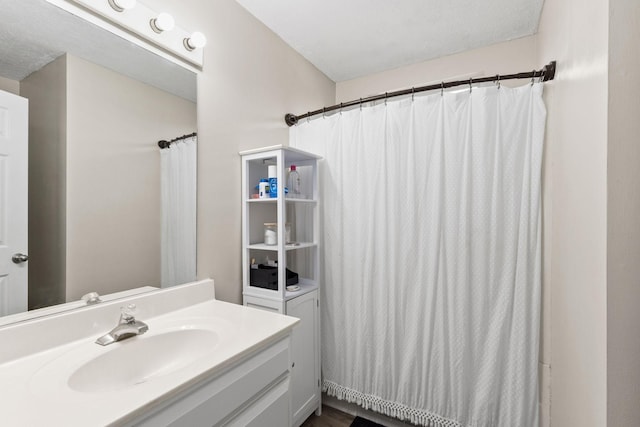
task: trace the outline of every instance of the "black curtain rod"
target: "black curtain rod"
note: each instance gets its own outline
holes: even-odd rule
[[[466,80],[443,82],[442,83],[390,92],[382,94],[338,104],[313,111],[301,115],[285,114],[285,121],[289,127],[297,124],[300,119],[308,118],[313,116],[362,104],[380,100],[385,100],[392,97],[403,96],[433,90],[442,90],[457,86],[489,82],[499,82],[504,80],[523,79],[529,79],[539,78],[543,81],[553,80],[555,76],[556,66],[556,60],[544,66],[542,70],[503,75],[498,75],[489,77],[473,78]]]
[[[193,132],[193,133],[180,136],[170,140],[171,141],[163,140],[158,141],[158,146],[162,149],[167,148],[169,147],[171,143],[182,140],[197,136],[197,132]]]

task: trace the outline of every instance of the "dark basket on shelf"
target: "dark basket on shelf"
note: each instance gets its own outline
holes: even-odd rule
[[[250,286],[258,287],[273,290],[278,290],[278,267],[269,266],[260,264],[257,269],[250,269]],[[286,286],[297,284],[299,281],[298,274],[286,268]]]

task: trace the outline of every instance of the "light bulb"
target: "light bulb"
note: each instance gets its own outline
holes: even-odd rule
[[[164,31],[169,31],[173,29],[175,25],[175,21],[173,17],[169,14],[164,12],[157,15],[158,16],[150,21],[150,25],[153,31],[157,33],[160,33]]]
[[[188,51],[192,51],[196,49],[201,48],[205,46],[207,42],[206,36],[200,32],[193,32],[189,38],[184,38],[184,46]]]
[[[122,12],[126,10],[131,9],[136,6],[136,0],[108,0],[109,5],[115,10],[118,12]]]

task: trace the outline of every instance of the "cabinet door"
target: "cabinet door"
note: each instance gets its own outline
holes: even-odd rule
[[[318,365],[319,357],[317,334],[318,330],[318,292],[314,291],[288,301],[286,305],[286,314],[301,319],[300,323],[293,328],[292,335],[291,351],[293,365],[291,373],[291,387],[292,405],[294,425],[298,425],[309,415],[318,408],[320,396],[319,379],[319,369]]]

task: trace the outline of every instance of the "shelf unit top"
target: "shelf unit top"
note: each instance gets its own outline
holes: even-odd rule
[[[248,249],[268,251],[278,251],[278,245],[267,245],[263,243],[254,243],[247,246]],[[317,247],[317,243],[309,242],[302,242],[295,245],[291,244],[285,244],[285,251],[289,251],[313,247]]]
[[[295,298],[313,291],[319,289],[318,283],[311,282],[303,279],[299,283],[300,289],[296,291],[291,291],[285,290],[284,300],[280,297],[278,295],[280,291],[271,290],[262,288],[249,286],[243,291],[243,295],[246,296],[257,297],[279,302],[284,301],[288,301]]]
[[[285,196],[285,202],[288,203],[311,204],[317,203],[317,200],[313,199],[291,198]],[[276,203],[278,200],[278,198],[265,198],[261,199],[246,199],[246,202],[253,203]]]
[[[315,154],[311,153],[298,149],[281,145],[275,145],[271,146],[253,149],[245,150],[238,153],[242,156],[248,155],[265,153],[277,150],[283,150],[287,152],[287,161],[292,162],[309,160],[314,159],[322,159],[322,157]]]

